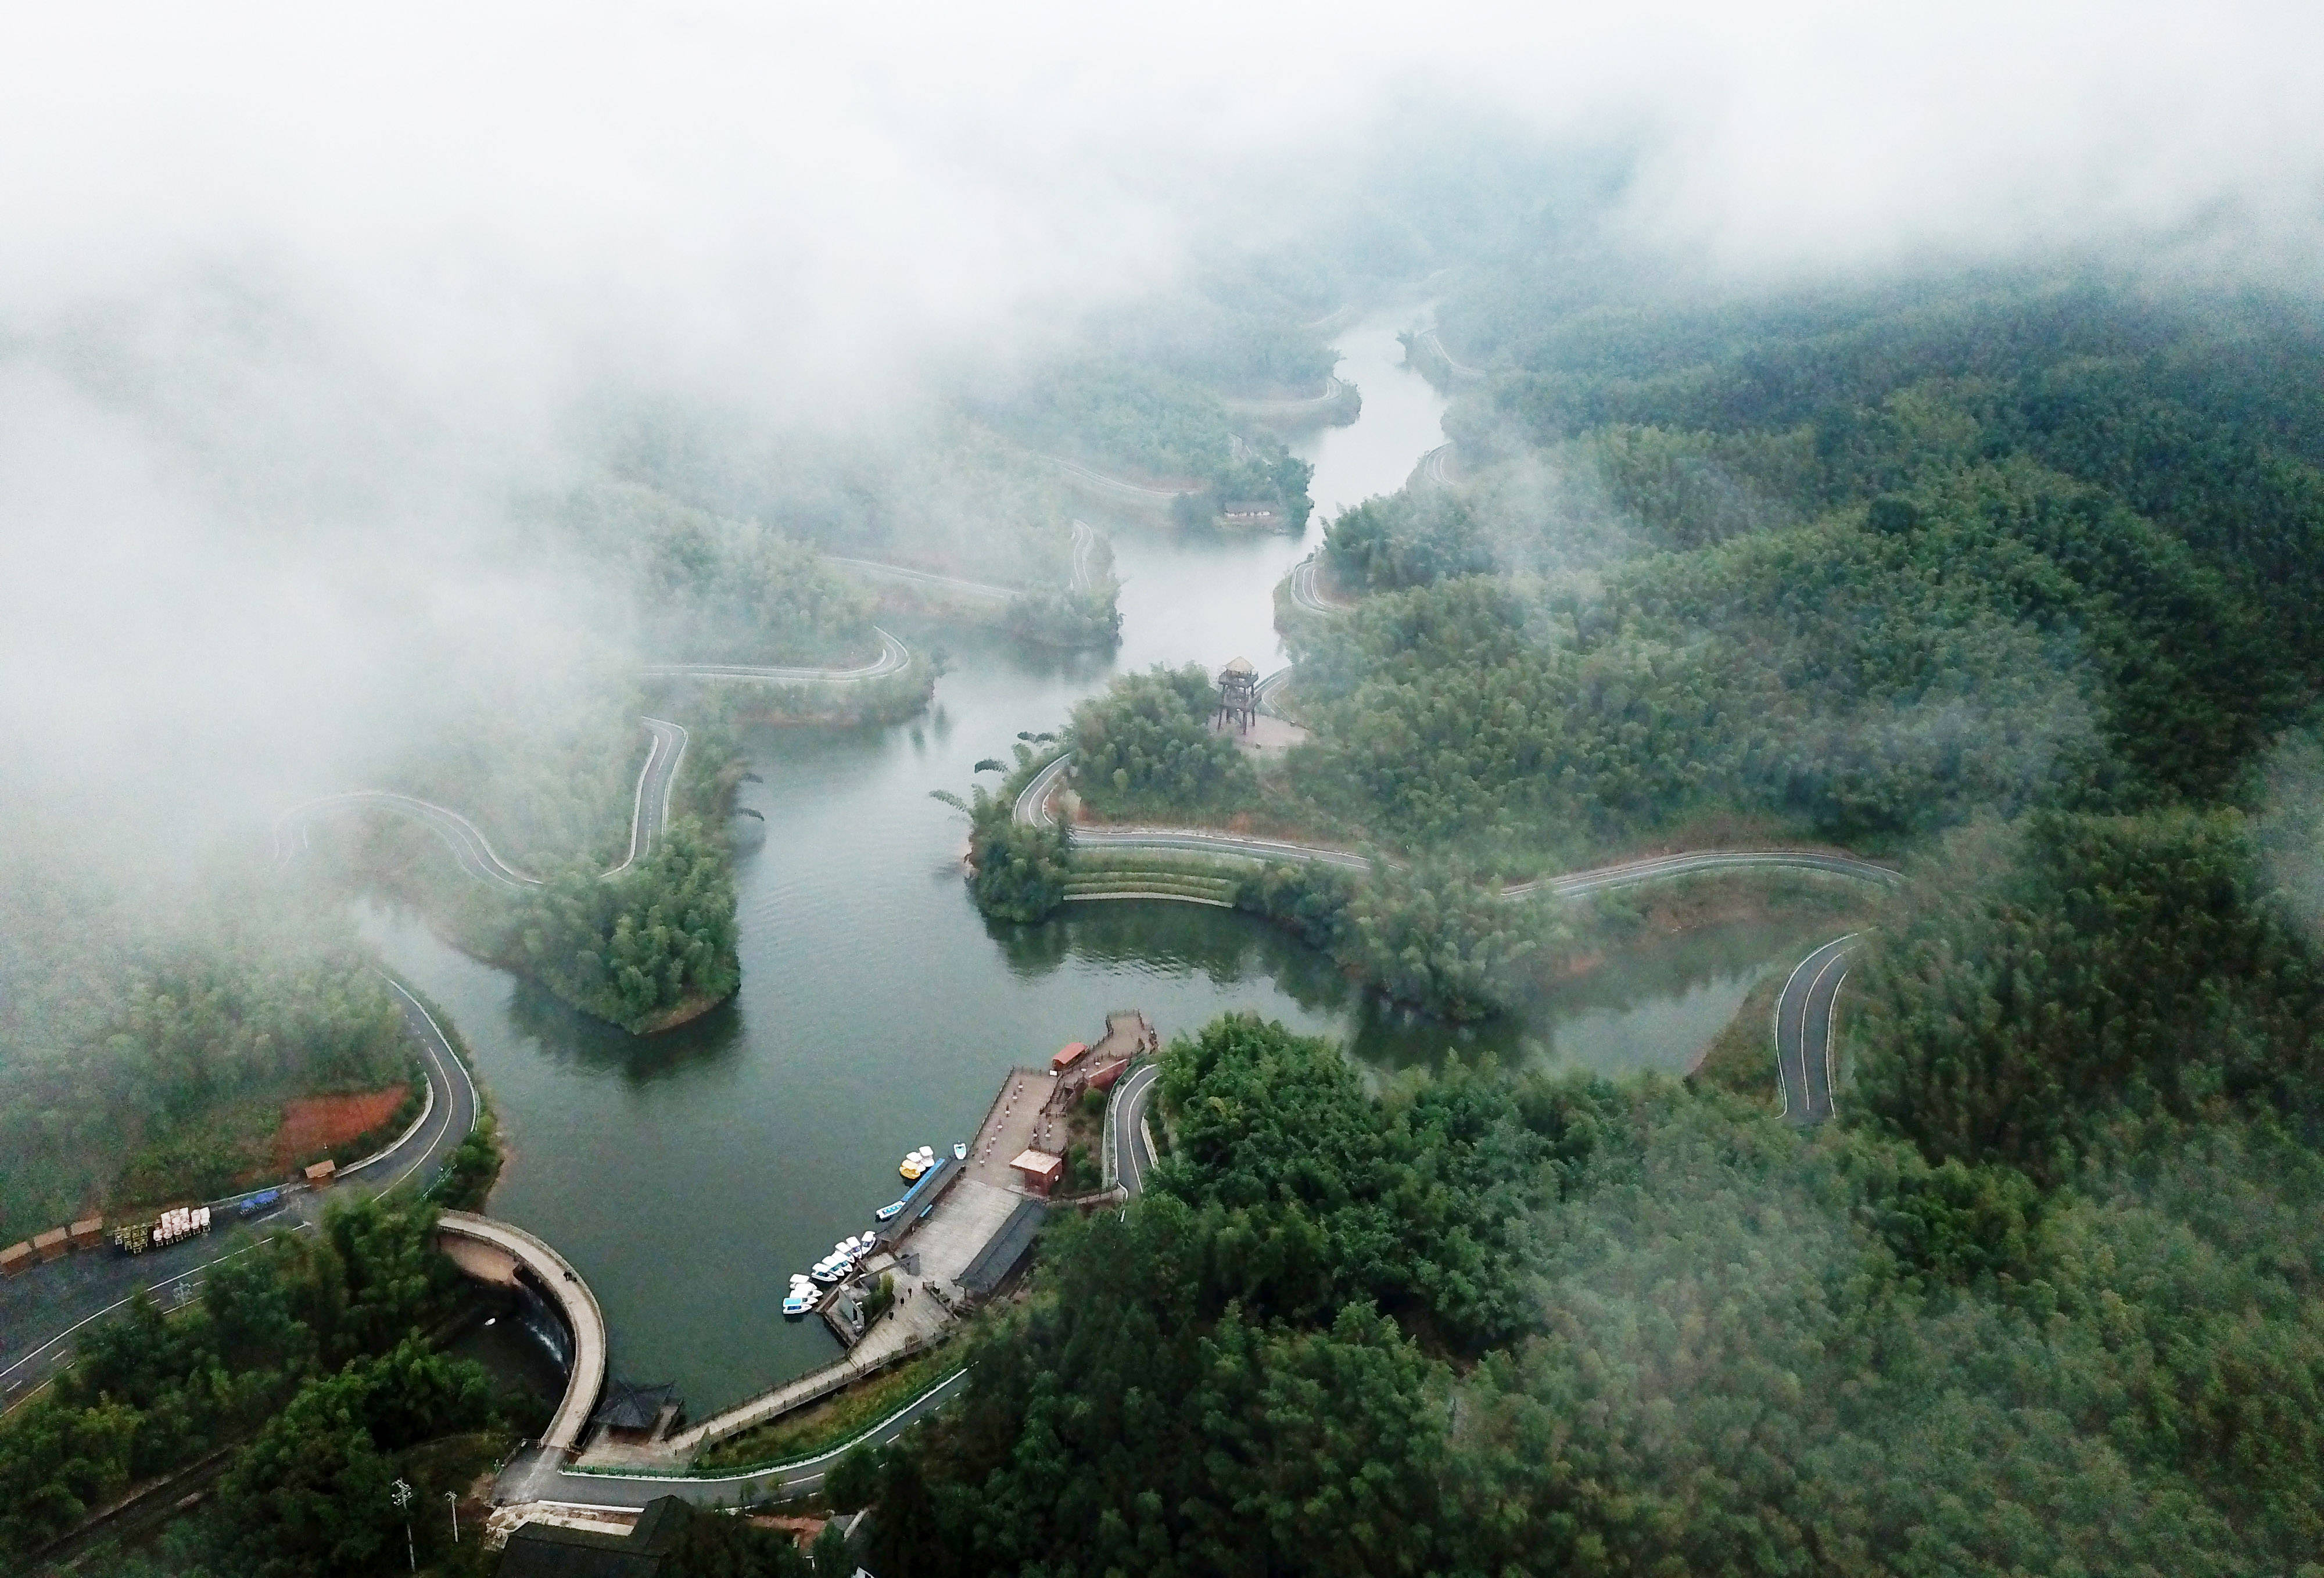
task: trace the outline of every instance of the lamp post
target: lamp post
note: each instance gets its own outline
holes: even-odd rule
[[[390,1494],[392,1502],[403,1516],[406,1524],[408,1562],[412,1572],[416,1573],[416,1550],[410,1527],[408,1509],[413,1495],[412,1488],[399,1477],[392,1483]]]
[[[456,1504],[457,1500],[456,1491],[448,1490],[443,1493],[451,1509],[452,1535],[456,1544],[459,1543]]]

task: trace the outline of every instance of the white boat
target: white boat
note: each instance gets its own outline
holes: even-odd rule
[[[953,1157],[957,1161],[962,1161],[965,1159],[967,1153],[967,1147],[965,1142],[955,1142],[953,1147]]]
[[[795,1290],[785,1298],[782,1307],[785,1316],[794,1318],[802,1316],[812,1309],[816,1301],[814,1296],[810,1293]]]
[[[891,1220],[904,1210],[905,1201],[898,1200],[875,1210],[875,1219],[883,1222]]]
[[[816,1283],[825,1286],[835,1285],[842,1279],[843,1273],[827,1263],[820,1263],[811,1275]]]

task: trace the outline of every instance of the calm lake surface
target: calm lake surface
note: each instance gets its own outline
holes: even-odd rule
[[[1269,926],[1224,910],[1156,902],[1079,905],[1037,928],[989,925],[968,903],[960,870],[965,820],[927,794],[964,789],[978,758],[1006,754],[1018,731],[1055,729],[1073,705],[1122,669],[1249,656],[1264,674],[1281,663],[1271,593],[1341,507],[1400,486],[1421,454],[1441,442],[1442,398],[1404,365],[1395,332],[1417,314],[1398,311],[1364,321],[1342,336],[1340,373],[1363,392],[1362,419],[1297,446],[1317,466],[1309,538],[1187,540],[1115,530],[1124,637],[1115,654],[1044,655],[945,634],[953,662],[929,714],[907,725],[856,730],[765,730],[751,742],[761,783],[743,784],[740,802],[765,816],[765,843],[737,860],[744,982],[736,1000],[697,1022],[645,1042],[582,1018],[535,989],[444,946],[410,918],[367,909],[365,930],[457,1022],[502,1120],[512,1154],[491,1209],[554,1242],[586,1276],[608,1316],[616,1376],[678,1384],[696,1417],[829,1360],[840,1351],[820,1322],[785,1322],[779,1310],[786,1282],[901,1191],[895,1164],[908,1148],[969,1138],[1005,1069],[1096,1033],[1109,1008],[1141,1007],[1167,1037],[1239,1008],[1342,1042],[1363,1066],[1383,1074],[1459,1055],[1614,1073],[1684,1070],[1766,968],[1790,956],[1797,937],[1755,927],[1714,927],[1631,951],[1580,981],[1546,992],[1521,1020],[1465,1034],[1385,1010],[1351,989],[1325,959]]]

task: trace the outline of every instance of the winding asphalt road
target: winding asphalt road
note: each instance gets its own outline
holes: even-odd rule
[[[1506,885],[1501,896],[1517,900],[1545,891],[1563,897],[1578,897],[1698,872],[1740,869],[1795,869],[1881,883],[1894,882],[1900,874],[1893,869],[1848,854],[1810,850],[1762,849],[1692,851],[1646,856]],[[1351,851],[1198,828],[1140,826],[1075,826],[1074,842],[1084,848],[1148,849],[1211,854],[1260,860],[1311,862],[1352,870],[1369,870],[1372,860]],[[1012,807],[1013,820],[1027,826],[1055,826],[1054,798],[1072,762],[1069,752],[1050,762],[1028,783]]]
[[[1471,384],[1484,382],[1489,377],[1485,370],[1469,366],[1455,360],[1444,346],[1434,324],[1414,332],[1413,338],[1414,346],[1423,349],[1425,355],[1437,360],[1444,369],[1449,382]]]
[[[670,664],[644,666],[641,671],[647,677],[739,681],[772,685],[823,683],[853,683],[879,678],[904,670],[911,661],[908,649],[888,632],[873,627],[881,641],[881,655],[869,664],[846,669],[713,664]],[[1014,595],[1006,589],[958,581],[893,567],[874,567],[899,577]],[[833,559],[828,562],[871,568],[871,561]]]
[[[88,1324],[123,1307],[141,1288],[167,1308],[198,1296],[208,1268],[258,1248],[265,1232],[311,1228],[329,1196],[301,1191],[287,1194],[280,1204],[260,1216],[206,1236],[138,1256],[82,1251],[0,1282],[0,1407],[10,1405],[71,1362],[71,1340]],[[475,1125],[479,1106],[475,1088],[435,1019],[401,984],[390,980],[406,1029],[423,1067],[429,1088],[420,1117],[393,1144],[341,1171],[337,1188],[383,1192],[409,1185],[425,1187]],[[22,1348],[18,1343],[33,1333],[42,1333]]]
[[[447,845],[462,869],[472,876],[504,891],[521,891],[542,885],[541,880],[508,864],[493,848],[484,833],[462,815],[435,803],[394,791],[363,789],[319,798],[297,805],[278,817],[272,834],[278,861],[304,847],[313,818],[327,812],[355,808],[382,809],[420,824]],[[677,773],[690,738],[681,725],[648,716],[641,720],[650,734],[649,752],[634,789],[630,845],[622,861],[600,874],[602,881],[618,877],[650,852],[665,827]]]
[[[1077,519],[1072,522],[1072,589],[1078,594],[1087,594],[1095,590],[1099,584],[1096,562],[1100,539],[1095,530],[1086,522]]]
[[[826,556],[826,562],[878,579],[888,579],[992,601],[1008,601],[1020,595],[1020,588],[969,580],[906,567],[860,558]]]
[[[1222,403],[1231,414],[1274,420],[1304,420],[1328,417],[1355,392],[1354,387],[1333,374],[1327,374],[1323,392],[1317,396],[1286,399],[1243,399],[1222,397]]]
[[[1834,1112],[1836,1001],[1861,935],[1853,932],[1819,946],[1794,969],[1778,996],[1774,1014],[1774,1039],[1784,1120],[1801,1128],[1828,1121]],[[1124,1079],[1109,1115],[1121,1187],[1132,1197],[1141,1193],[1153,1159],[1143,1123],[1160,1070],[1158,1063],[1143,1064]]]
[[[1820,1122],[1831,1116],[1833,1006],[1857,934],[1821,946],[1794,972],[1777,1002],[1775,1032],[1786,1118],[1798,1124]],[[1761,849],[1693,851],[1647,856],[1507,885],[1500,896],[1514,900],[1547,892],[1568,900],[1696,873],[1748,870],[1795,870],[1884,885],[1899,881],[1896,870],[1844,854],[1812,850]],[[1251,859],[1313,862],[1356,871],[1368,870],[1371,861],[1352,852],[1204,829],[1159,827],[1076,826],[1073,837],[1081,848],[1184,851]],[[1070,754],[1062,754],[1030,780],[1011,809],[1015,822],[1030,826],[1055,826],[1054,798],[1070,767]],[[1125,1133],[1115,1138],[1126,1184],[1133,1153]]]
[[[484,832],[458,811],[416,797],[385,789],[361,789],[310,799],[282,812],[273,826],[273,848],[279,861],[305,847],[314,818],[347,808],[383,810],[420,824],[441,841],[469,876],[506,891],[521,892],[542,885],[542,880],[509,864],[493,847]],[[649,751],[634,789],[630,844],[622,861],[600,874],[602,881],[617,878],[651,853],[666,829],[675,782],[690,739],[686,729],[672,722],[649,716],[641,719],[650,736]],[[880,656],[868,664],[844,669],[715,664],[647,665],[640,671],[648,678],[767,685],[844,684],[873,680],[903,671],[910,663],[910,651],[890,633],[874,627],[882,643]]]
[[[1447,442],[1429,451],[1421,457],[1413,473],[1408,487],[1416,484],[1448,489],[1455,484],[1451,471],[1456,448],[1455,444]]]
[[[1775,1003],[1774,1026],[1784,1119],[1802,1126],[1821,1122],[1831,1117],[1836,999],[1849,971],[1850,955],[1858,945],[1859,934],[1852,933],[1824,944],[1808,955],[1790,974]]]
[[[1315,557],[1312,555],[1294,568],[1288,578],[1290,598],[1295,606],[1310,613],[1329,616],[1335,616],[1351,612],[1351,605],[1330,601],[1322,596],[1316,582],[1317,566]]]
[[[1102,473],[1084,464],[1055,455],[1038,454],[1036,457],[1056,466],[1063,475],[1087,484],[1102,496],[1143,509],[1166,509],[1183,494],[1197,491],[1139,483]]]
[[[1109,1108],[1120,1186],[1133,1198],[1143,1191],[1146,1176],[1155,1162],[1146,1139],[1144,1118],[1161,1070],[1158,1063],[1148,1062],[1136,1066],[1122,1081]]]

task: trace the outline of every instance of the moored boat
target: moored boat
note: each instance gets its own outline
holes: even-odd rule
[[[875,1213],[875,1219],[881,1222],[890,1221],[901,1213],[906,1203],[900,1199],[877,1209]]]
[[[955,1141],[953,1147],[953,1157],[957,1161],[964,1161],[967,1155],[967,1147],[965,1142]]]

